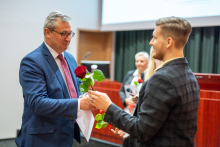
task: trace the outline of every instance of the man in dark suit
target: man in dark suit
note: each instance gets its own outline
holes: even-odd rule
[[[74,34],[71,29],[70,18],[60,12],[51,12],[45,21],[44,28],[44,41],[37,49],[30,53],[22,59],[20,67],[19,76],[20,83],[22,87],[24,100],[24,109],[22,119],[22,124],[21,129],[15,141],[18,147],[72,147],[74,137],[80,144],[80,131],[78,125],[75,120],[79,114],[79,109],[90,110],[95,108],[89,104],[88,96],[84,96],[79,100],[78,98],[81,93],[79,91],[80,80],[75,77],[74,71],[77,66],[76,62],[73,56],[65,51],[66,51]]]
[[[200,91],[198,83],[194,75],[189,67],[186,59],[183,54],[183,48],[188,39],[192,29],[190,23],[183,19],[174,17],[170,17],[166,18],[163,18],[156,21],[156,27],[153,33],[153,37],[149,44],[154,48],[153,58],[162,60],[164,63],[156,69],[156,73],[142,86],[139,95],[138,103],[133,117],[131,116],[115,105],[105,93],[96,92],[90,91],[91,103],[99,109],[106,110],[106,112],[104,120],[116,127],[130,134],[129,145],[131,147],[163,147],[191,147],[195,146],[194,139],[197,128],[197,116]],[[124,133],[116,130],[115,133],[119,134],[122,137]]]

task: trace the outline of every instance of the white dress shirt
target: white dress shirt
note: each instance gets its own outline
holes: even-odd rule
[[[133,78],[130,84],[131,85],[135,86],[134,81],[138,81],[138,79],[142,78],[138,76],[138,70],[137,68],[133,74]],[[142,84],[143,83],[140,83],[137,88],[137,94],[138,94],[141,88]]]
[[[47,47],[55,60],[55,61],[57,64],[61,73],[64,80],[66,84],[68,91],[69,91],[66,81],[66,79],[62,66],[59,58],[56,56],[60,55],[48,45],[47,46],[46,42],[44,42]],[[80,99],[78,99],[78,106],[77,117],[79,117],[80,111]],[[64,53],[62,53],[63,55],[64,57]]]

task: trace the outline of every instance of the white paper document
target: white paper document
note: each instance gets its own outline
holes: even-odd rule
[[[82,110],[80,110],[80,115],[76,120],[81,130],[87,141],[88,142],[89,142],[89,138],[90,138],[94,123],[95,120],[92,112],[91,111],[91,110],[86,111]]]
[[[124,140],[125,139],[129,137],[131,136],[129,134],[125,132],[125,134],[123,136]]]

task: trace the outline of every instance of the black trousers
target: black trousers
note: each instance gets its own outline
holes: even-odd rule
[[[123,143],[123,147],[128,147],[129,145],[129,138],[125,139],[124,139]]]

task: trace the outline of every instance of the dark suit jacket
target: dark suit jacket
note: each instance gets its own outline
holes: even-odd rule
[[[131,116],[112,103],[106,111],[105,120],[114,126],[119,128],[130,134],[130,139],[129,143],[131,147],[136,147],[134,146],[143,147],[178,147],[182,146],[187,147],[194,147],[194,138],[196,133],[197,127],[197,116],[199,99],[200,95],[200,91],[199,86],[197,80],[192,72],[189,67],[187,62],[185,58],[180,58],[172,61],[168,63],[162,68],[157,71],[146,83],[144,83],[140,91],[139,96],[138,103],[135,111],[134,116]]]
[[[123,104],[124,104],[124,107],[126,107],[125,100],[126,96],[125,92],[124,85],[130,85],[130,84],[134,77],[133,74],[135,71],[136,70],[131,70],[130,72],[129,70],[125,76],[125,79],[124,77],[123,82],[121,88],[119,92],[119,95]]]
[[[21,130],[16,140],[16,144],[20,147],[72,147],[74,137],[80,143],[80,134],[78,125],[74,121],[77,117],[78,99],[71,99],[66,85],[61,73],[53,57],[44,43],[42,45],[22,59],[20,67],[19,76],[20,83],[22,87],[23,92],[24,104],[24,109],[22,119],[22,123]],[[77,66],[76,62],[74,58],[70,53],[64,52],[64,56],[69,66],[69,68],[78,96],[80,94],[79,90],[80,80],[74,76],[74,71]]]

